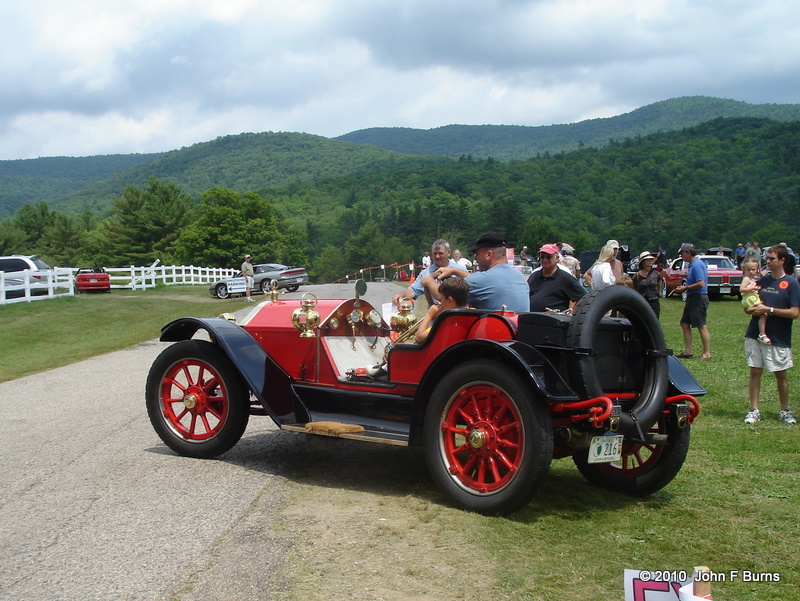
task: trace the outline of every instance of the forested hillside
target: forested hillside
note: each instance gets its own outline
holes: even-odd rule
[[[349,174],[394,168],[406,164],[417,164],[445,160],[440,157],[424,157],[406,156],[379,148],[340,142],[309,134],[268,132],[257,134],[252,133],[221,137],[214,140],[165,153],[150,161],[119,173],[103,181],[53,200],[50,204],[61,210],[77,213],[88,208],[103,215],[111,208],[111,199],[129,185],[143,185],[152,177],[178,184],[186,194],[197,197],[205,190],[217,187],[228,188],[240,193],[265,188],[281,187],[293,183]]]
[[[307,231],[311,255],[323,248],[317,270],[332,275],[355,266],[384,245],[411,247],[416,257],[438,236],[446,236],[457,246],[465,246],[484,231],[500,231],[521,244],[533,247],[547,241],[568,241],[580,250],[598,248],[609,238],[616,238],[636,251],[665,246],[671,254],[685,240],[701,246],[728,245],[755,239],[765,243],[786,242],[798,248],[800,220],[800,122],[780,123],[763,119],[719,119],[696,127],[612,144],[602,149],[590,148],[512,163],[462,158],[458,163],[310,183],[270,194],[292,224]]]
[[[611,141],[682,129],[721,117],[758,117],[781,121],[800,120],[800,105],[754,105],[738,101],[699,96],[672,99],[645,106],[626,114],[608,118],[593,119],[571,124],[532,127],[504,125],[483,125],[479,126],[449,125],[428,130],[378,127],[352,132],[336,138],[345,141],[373,145],[398,152],[416,154],[438,154],[456,158],[467,155],[477,158],[492,158],[503,161],[532,158],[540,154],[576,150],[585,146],[602,147]]]
[[[575,152],[550,154],[524,161],[505,162],[467,157],[408,163],[402,154],[388,158],[379,149],[369,170],[276,186],[263,186],[248,194],[217,185],[204,190],[200,201],[183,186],[151,176],[143,186],[127,186],[114,198],[111,216],[99,220],[87,210],[77,217],[40,203],[23,207],[14,218],[0,223],[0,254],[15,252],[40,253],[54,265],[147,263],[155,259],[218,266],[235,265],[244,251],[257,254],[257,259],[308,265],[316,281],[331,281],[361,267],[418,259],[436,237],[447,237],[456,249],[468,246],[480,233],[497,230],[516,242],[533,248],[545,242],[567,241],[579,250],[596,249],[609,238],[616,238],[636,252],[664,245],[672,255],[680,243],[688,240],[700,246],[727,245],[754,239],[765,245],[781,241],[800,249],[800,122],[782,123],[761,118],[717,119],[688,129],[614,142],[603,148],[584,148]],[[311,137],[311,147],[298,152],[289,143],[286,159],[313,152],[316,145],[331,149],[333,159],[350,164],[339,155],[343,143]],[[297,164],[285,179],[300,179]],[[219,173],[202,182],[236,176]],[[355,149],[351,165],[360,165]]]
[[[242,192],[385,168],[394,168],[411,159],[389,151],[445,157],[492,158],[499,161],[518,160],[591,146],[603,147],[611,140],[619,141],[653,133],[677,130],[723,116],[751,116],[783,121],[800,120],[800,105],[753,105],[742,102],[703,97],[689,97],[659,102],[616,117],[590,120],[574,124],[542,127],[501,126],[449,126],[428,130],[380,128],[350,133],[335,140],[306,134],[265,132],[226,136],[162,154],[72,158],[46,158],[17,161],[0,161],[0,218],[11,215],[22,205],[43,202],[76,215],[88,209],[96,216],[105,216],[110,209],[113,196],[119,195],[126,186],[145,186],[152,176],[177,184],[188,194],[198,198],[202,191],[218,185]]]
[[[107,179],[115,174],[155,158],[158,154],[131,154],[87,157],[60,157],[7,161],[0,161],[0,218],[13,214],[24,204],[53,199],[75,191],[93,183]]]

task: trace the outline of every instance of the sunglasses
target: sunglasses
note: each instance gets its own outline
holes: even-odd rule
[[[540,253],[539,256],[540,259],[546,258],[550,258],[556,255],[552,254],[546,253]]]

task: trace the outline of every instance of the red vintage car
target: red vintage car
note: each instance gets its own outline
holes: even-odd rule
[[[94,268],[80,268],[77,272],[75,278],[75,289],[77,293],[88,292],[86,291],[111,292],[110,277],[103,267],[96,267]]]
[[[709,298],[715,298],[724,295],[738,295],[743,276],[743,272],[737,268],[729,257],[720,255],[698,255],[695,260],[701,260],[706,264],[708,271],[708,292]],[[667,268],[662,271],[664,281],[662,285],[662,296],[671,295],[675,288],[684,283],[689,266],[680,257],[669,262]]]
[[[589,293],[578,305],[575,316],[557,313],[516,313],[461,309],[446,310],[437,317],[424,344],[410,344],[415,327],[406,307],[386,321],[363,297],[367,285],[359,280],[353,299],[318,299],[307,292],[302,299],[281,300],[277,289],[241,323],[224,318],[182,318],[163,327],[160,340],[174,342],[153,363],[146,383],[146,404],[152,426],[166,445],[181,455],[200,458],[213,458],[231,449],[243,435],[250,415],[267,415],[283,430],[401,446],[421,446],[434,481],[453,503],[469,510],[492,515],[509,513],[525,506],[540,487],[553,458],[570,457],[591,483],[633,495],[646,495],[665,487],[680,470],[688,451],[691,426],[700,409],[696,397],[706,392],[666,347],[661,327],[649,306],[635,291],[616,286]],[[619,310],[626,318],[605,318],[611,309]],[[198,330],[205,330],[210,341],[192,338]]]

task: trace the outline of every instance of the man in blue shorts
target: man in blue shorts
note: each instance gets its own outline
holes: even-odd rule
[[[529,311],[528,286],[521,272],[508,263],[506,256],[507,242],[502,235],[493,233],[483,235],[467,251],[475,254],[474,260],[480,270],[470,274],[461,268],[443,267],[431,276],[441,280],[454,275],[464,277],[470,286],[469,305],[474,308],[498,311],[504,307],[509,311],[520,313]]]
[[[684,352],[676,356],[680,358],[692,358],[692,328],[697,328],[703,347],[703,352],[699,359],[711,359],[710,342],[710,334],[707,324],[707,311],[709,302],[707,286],[708,278],[707,265],[701,260],[697,259],[697,252],[694,245],[689,243],[684,243],[680,249],[680,255],[684,262],[689,263],[685,284],[676,287],[675,292],[680,294],[686,291],[687,297],[680,323],[683,332],[684,342]]]
[[[775,374],[780,405],[779,420],[789,424],[797,423],[788,405],[789,392],[787,370],[793,366],[791,339],[793,320],[800,316],[800,285],[796,279],[785,272],[785,267],[789,254],[785,246],[776,244],[768,249],[766,255],[767,269],[771,272],[757,281],[760,291],[761,303],[743,310],[752,317],[745,334],[745,352],[747,363],[750,368],[749,385],[750,409],[745,418],[745,423],[752,424],[760,421],[759,400],[762,373],[764,369]],[[758,341],[758,320],[760,316],[767,314],[766,333],[772,344],[767,345]]]

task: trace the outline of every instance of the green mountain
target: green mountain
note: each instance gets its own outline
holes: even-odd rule
[[[780,241],[800,249],[800,122],[743,117],[714,119],[689,128],[614,141],[606,145],[506,162],[488,158],[401,155],[381,149],[299,134],[251,134],[222,139],[165,155],[115,177],[116,190],[92,197],[99,203],[122,195],[113,220],[75,219],[41,204],[26,207],[12,219],[0,223],[0,244],[10,252],[36,252],[62,265],[102,260],[102,264],[126,264],[131,249],[194,264],[207,260],[205,250],[211,245],[217,257],[240,257],[240,236],[230,234],[232,224],[272,219],[287,236],[280,241],[258,229],[272,246],[264,255],[299,257],[295,261],[310,265],[317,281],[331,281],[361,268],[418,259],[434,238],[444,237],[461,250],[486,231],[501,231],[508,239],[535,249],[544,242],[567,241],[580,251],[599,248],[606,239],[615,238],[636,252],[664,247],[674,252],[682,242],[694,242],[698,247],[733,246],[740,242],[758,240],[764,246]],[[195,206],[182,187],[195,191],[206,188],[204,202]],[[253,194],[239,194],[228,187],[255,188]],[[159,178],[139,182],[133,176]],[[180,178],[178,186],[164,178]],[[238,216],[225,226],[232,213]]]
[[[104,180],[53,200],[51,204],[62,211],[75,212],[88,208],[103,213],[111,206],[112,197],[119,195],[127,185],[143,186],[151,176],[178,185],[186,194],[198,196],[205,190],[216,187],[228,188],[240,193],[278,187],[323,178],[388,169],[409,164],[422,164],[447,160],[442,157],[424,157],[403,155],[375,147],[347,143],[309,134],[263,132],[229,136],[162,154],[150,161],[120,172]]]
[[[597,249],[611,237],[639,252],[662,245],[673,253],[682,242],[693,242],[699,247],[730,246],[749,240],[772,244],[783,241],[798,250],[800,243],[800,121],[786,122],[754,118],[719,118],[690,128],[613,142],[605,146],[509,162],[464,157],[453,163],[307,183],[269,194],[292,226],[305,228],[314,247],[310,255],[325,245],[354,250],[379,248],[391,236],[419,251],[442,235],[458,249],[470,244],[479,234],[495,230],[532,249],[546,242],[567,241],[579,250]],[[360,267],[355,260],[347,267]]]
[[[589,120],[574,124],[537,127],[484,125],[480,126],[451,125],[430,130],[379,128],[358,131],[333,139],[301,133],[247,133],[222,137],[165,153],[68,158],[62,157],[0,162],[0,219],[14,214],[20,206],[44,201],[63,212],[76,213],[89,209],[101,215],[107,212],[114,197],[120,195],[127,185],[145,186],[151,176],[179,185],[186,193],[197,196],[204,190],[215,187],[226,187],[238,192],[273,189],[309,181],[443,161],[450,162],[454,157],[491,158],[500,161],[520,160],[588,147],[602,148],[613,140],[633,139],[653,133],[679,130],[720,117],[757,117],[780,121],[800,120],[800,105],[753,105],[742,102],[704,97],[687,97],[658,102],[617,117]]]
[[[800,120],[800,104],[786,105],[767,104],[757,105],[731,100],[699,96],[672,99],[655,103],[615,117],[594,119],[568,124],[532,127],[527,126],[491,125],[470,126],[464,125],[450,125],[427,130],[408,128],[373,128],[356,131],[340,136],[335,139],[362,144],[368,144],[399,152],[424,155],[433,154],[455,157],[469,155],[475,158],[492,158],[503,161],[527,159],[541,154],[575,150],[585,146],[600,147],[607,145],[612,140],[619,140],[685,128],[720,117],[756,117],[782,121]]]
[[[22,205],[56,198],[73,192],[86,186],[106,179],[120,172],[154,159],[159,154],[130,154],[126,155],[92,156],[88,157],[59,157],[0,161],[0,218],[14,213]]]

